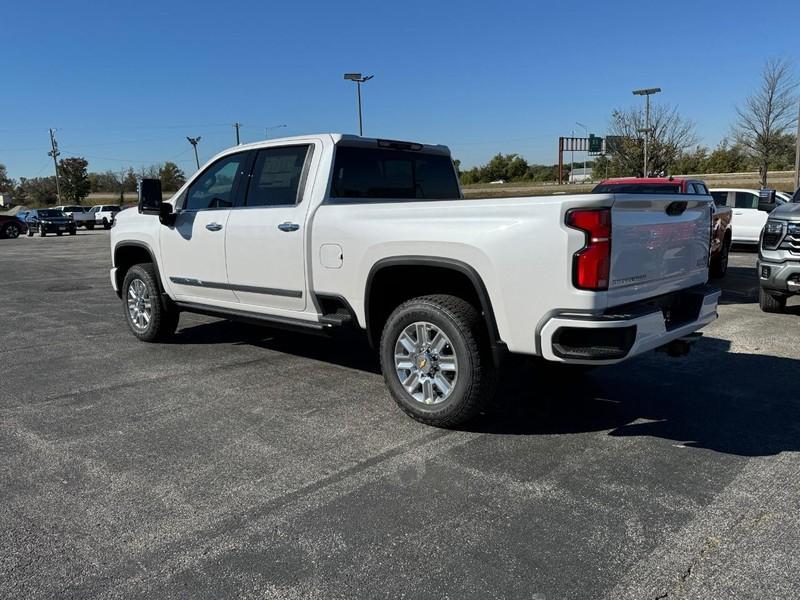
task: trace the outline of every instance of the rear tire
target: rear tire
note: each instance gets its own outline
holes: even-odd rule
[[[126,273],[122,287],[123,310],[130,330],[140,341],[151,342],[161,341],[171,336],[177,328],[180,313],[168,299],[162,299],[160,288],[154,266],[150,263],[142,263],[132,266]]]
[[[94,228],[94,223],[87,223],[84,225],[87,230],[93,230]]]
[[[103,228],[107,230],[110,229],[110,224],[106,218],[103,218],[102,222]]]
[[[40,237],[46,237],[46,229],[45,231],[44,227],[40,226],[40,230],[39,231]]]
[[[710,277],[717,279],[722,278],[726,275],[728,267],[731,243],[730,238],[726,237],[718,255],[712,259],[710,270]]]
[[[771,293],[763,288],[759,287],[759,304],[762,311],[769,313],[783,313],[785,309],[787,300],[786,296]]]
[[[2,236],[10,239],[14,239],[18,238],[20,233],[20,229],[18,225],[12,222],[6,225],[3,230]]]
[[[384,327],[380,344],[381,367],[387,387],[400,408],[417,421],[439,427],[454,427],[476,416],[492,399],[496,383],[496,369],[490,353],[485,325],[479,311],[463,299],[448,295],[431,295],[412,299],[402,304],[391,313]]]
[[[29,228],[27,232],[27,236],[30,237],[32,237],[34,234],[32,230],[32,229]]]

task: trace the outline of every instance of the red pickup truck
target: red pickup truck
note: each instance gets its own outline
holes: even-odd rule
[[[732,211],[730,207],[716,205],[711,198],[708,188],[702,180],[674,177],[664,177],[636,178],[632,177],[609,179],[602,181],[593,189],[591,193],[666,194],[695,194],[709,196],[710,205],[713,211],[712,221],[713,225],[713,233],[710,246],[711,250],[711,260],[709,269],[711,277],[722,278],[727,272],[729,255],[732,239]]]

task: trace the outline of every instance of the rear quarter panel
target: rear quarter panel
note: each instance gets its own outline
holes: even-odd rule
[[[423,256],[448,258],[468,264],[479,274],[488,292],[500,336],[512,352],[535,353],[535,328],[548,313],[559,308],[598,311],[605,309],[605,295],[575,290],[571,282],[572,256],[584,243],[584,235],[563,225],[565,212],[571,207],[609,206],[611,195],[563,196],[506,199],[335,204],[322,204],[314,216],[310,254],[313,287],[316,292],[344,296],[353,308],[361,326],[365,326],[365,287],[371,268],[381,259],[402,256]],[[321,262],[322,245],[340,245],[342,259],[340,268],[327,268]]]

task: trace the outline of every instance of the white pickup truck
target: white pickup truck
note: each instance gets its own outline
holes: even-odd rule
[[[122,210],[111,233],[112,267],[110,277],[133,335],[144,341],[161,340],[175,331],[181,310],[319,333],[345,326],[361,327],[378,350],[386,384],[400,407],[414,418],[433,425],[452,426],[473,417],[492,395],[498,366],[506,352],[536,356],[549,361],[587,365],[609,365],[682,339],[717,318],[718,289],[707,286],[711,210],[708,196],[672,194],[603,194],[464,200],[448,147],[334,134],[320,134],[237,146],[218,154],[165,203],[158,180],[142,180],[138,210]]]

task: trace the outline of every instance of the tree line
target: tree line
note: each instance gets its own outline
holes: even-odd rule
[[[698,144],[694,123],[680,114],[676,108],[667,104],[653,104],[648,125],[643,106],[612,110],[606,138],[606,153],[591,161],[594,180],[610,177],[677,174],[726,173],[744,171],[758,171],[762,187],[767,187],[769,170],[791,170],[795,163],[796,134],[794,127],[798,109],[797,83],[788,60],[773,60],[766,63],[755,91],[736,107],[736,119],[731,128],[730,135],[712,149]],[[486,183],[496,180],[558,182],[558,165],[530,165],[518,154],[497,154],[486,164],[459,172],[463,184]],[[644,139],[646,135],[648,144],[648,164],[646,174],[644,170]],[[563,176],[568,179],[570,168],[567,164]]]
[[[186,176],[176,163],[168,161],[161,164],[155,164],[135,170],[131,167],[119,171],[89,172],[87,159],[80,157],[69,157],[58,161],[59,180],[57,185],[55,176],[12,179],[8,176],[6,167],[0,163],[0,193],[7,193],[11,195],[14,203],[41,206],[52,206],[58,203],[58,190],[60,186],[61,204],[82,204],[90,193],[108,193],[117,194],[121,203],[126,192],[135,192],[137,188],[137,180],[143,178],[160,178],[164,191],[176,191],[186,182]]]

